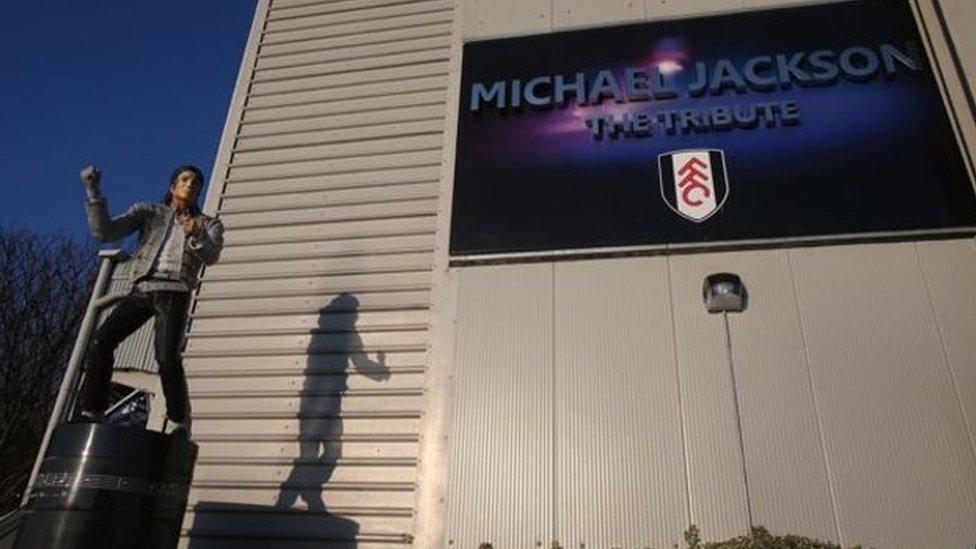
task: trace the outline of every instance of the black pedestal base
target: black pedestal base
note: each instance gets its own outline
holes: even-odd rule
[[[184,438],[140,429],[97,424],[62,424],[55,431],[26,508],[26,514],[14,549],[144,549],[173,549],[178,541],[198,447]]]

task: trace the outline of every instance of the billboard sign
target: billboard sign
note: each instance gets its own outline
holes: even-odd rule
[[[861,0],[465,43],[460,98],[450,252],[455,256],[725,243],[773,239],[779,242],[836,235],[968,231],[976,224],[976,201],[968,171],[908,1]]]

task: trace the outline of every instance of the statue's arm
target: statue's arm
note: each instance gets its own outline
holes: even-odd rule
[[[135,232],[141,227],[146,211],[146,205],[142,203],[137,203],[131,206],[125,213],[113,218],[109,216],[107,200],[101,196],[87,198],[86,205],[89,227],[92,235],[97,239],[104,242],[115,241]]]
[[[85,187],[87,197],[86,202],[86,208],[89,226],[92,235],[100,241],[109,242],[118,240],[140,229],[148,209],[146,203],[138,203],[132,206],[123,214],[114,218],[109,217],[107,201],[101,194],[100,187],[101,172],[94,166],[89,165],[80,172],[80,177]]]
[[[197,230],[189,236],[187,244],[189,251],[201,259],[205,264],[209,265],[217,262],[221,254],[223,243],[223,236],[224,228],[219,219],[213,218],[205,218],[202,222]]]

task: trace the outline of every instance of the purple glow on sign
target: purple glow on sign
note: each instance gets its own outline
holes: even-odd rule
[[[684,68],[682,64],[679,61],[670,59],[660,61],[656,64],[661,74],[667,76],[672,75],[683,70]]]
[[[668,76],[681,71],[689,61],[690,57],[687,46],[684,40],[677,38],[665,38],[657,41],[652,48],[650,55],[645,62],[650,65],[657,66],[662,74]]]
[[[618,119],[626,115],[632,115],[646,111],[646,103],[641,102],[619,103],[604,101],[597,105],[583,105],[575,104],[564,109],[557,109],[538,124],[533,124],[530,132],[535,135],[551,135],[586,133],[588,129],[585,122],[588,118],[600,116],[605,117],[611,116]],[[670,77],[684,70],[689,60],[688,49],[683,40],[676,38],[665,38],[657,41],[652,47],[650,55],[641,62],[645,65],[657,67],[663,76]],[[623,78],[623,68],[616,75],[622,82]]]

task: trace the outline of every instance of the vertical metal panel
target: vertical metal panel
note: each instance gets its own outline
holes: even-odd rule
[[[701,282],[709,274],[716,272],[733,272],[741,277],[748,291],[748,308],[742,313],[729,315],[732,355],[739,400],[750,500],[754,523],[765,526],[776,532],[789,532],[825,539],[839,539],[819,423],[805,353],[787,251],[756,251],[701,256],[696,261],[698,269],[694,278]]]
[[[970,0],[938,0],[946,16],[946,22],[950,30],[968,81],[970,88],[976,91],[976,33],[971,31],[976,25],[976,4]]]
[[[666,17],[687,17],[697,15],[705,15],[710,13],[728,11],[742,8],[742,0],[644,0],[646,12],[649,19],[654,19]]]
[[[226,185],[226,178],[228,174],[229,164],[240,128],[248,95],[251,90],[251,82],[264,27],[271,0],[258,0],[236,80],[216,155],[204,202],[204,211],[211,215],[216,212]]]
[[[971,444],[976,452],[976,440],[974,436],[974,423],[976,419],[976,330],[976,249],[972,240],[960,240],[916,243],[916,247],[926,288],[934,313],[957,403],[963,414]]]
[[[972,525],[976,523],[976,474],[971,447],[946,367],[945,358],[912,243],[792,250],[795,282],[816,397],[820,403],[829,464],[833,479],[843,542],[894,548],[963,547],[973,543]]]
[[[448,474],[450,459],[450,433],[453,410],[453,376],[455,364],[457,295],[458,286],[457,271],[449,268],[450,211],[453,200],[453,175],[458,111],[453,108],[446,108],[442,161],[438,167],[439,185],[439,199],[434,242],[430,297],[431,307],[428,367],[425,373],[424,386],[425,398],[419,436],[416,501],[413,526],[414,540],[413,547],[422,548],[446,547],[447,529]],[[450,68],[447,84],[448,105],[457,105],[460,97],[461,62],[465,29],[469,27],[471,7],[460,0],[455,3],[455,18],[452,25]]]
[[[448,544],[454,547],[473,548],[486,541],[498,549],[544,546],[551,534],[552,484],[552,396],[553,336],[552,265],[528,265],[462,269],[458,274],[458,314],[453,425],[448,490]]]
[[[479,26],[478,9],[475,0],[458,0],[458,14],[460,26],[460,37],[455,39],[459,41],[458,45],[463,47],[463,43],[468,40],[473,40],[477,38]],[[457,72],[460,73],[460,55],[453,57],[456,64],[451,67],[457,67]],[[450,144],[449,148],[454,148]]]
[[[645,9],[643,3],[639,0],[608,0],[601,2],[594,2],[590,0],[553,0],[553,26],[555,30],[561,30],[583,26],[602,25],[642,20],[645,15]]]
[[[187,344],[186,365],[194,408],[194,435],[201,448],[200,473],[191,490],[183,544],[192,547],[410,545],[427,341],[427,314],[437,192],[435,185],[442,153],[444,101],[452,43],[446,33],[453,23],[451,1],[362,1],[280,3],[259,1],[207,196],[207,210],[222,216],[226,227],[224,262],[204,272]]]
[[[158,372],[153,345],[153,324],[150,320],[120,344],[115,353],[114,370],[139,370],[154,373]],[[117,265],[108,289],[109,294],[126,294],[132,289],[132,282],[129,277],[130,261]],[[103,321],[112,310],[108,309],[99,320]]]
[[[151,319],[117,347],[115,355],[114,369],[135,370],[140,370],[154,373],[158,373],[158,366],[155,361],[155,355],[153,346],[154,336],[154,325]]]
[[[741,273],[755,293],[749,312],[730,318],[734,360],[737,370],[752,509],[756,521],[778,530],[790,530],[826,538],[838,537],[831,496],[825,445],[818,428],[817,405],[828,409],[836,403],[817,401],[812,368],[824,367],[825,362],[807,362],[797,298],[793,293],[788,252],[728,253],[714,256],[678,257],[671,259],[678,369],[688,430],[692,520],[705,526],[705,535],[711,539],[741,533],[747,528],[744,485],[731,426],[731,385],[724,346],[724,326],[703,312],[700,290],[705,270],[723,267]],[[623,21],[618,3],[553,0],[550,14],[546,2],[515,3],[462,0],[463,38],[470,39],[533,34],[572,26],[595,25]],[[647,19],[683,17],[810,3],[802,0],[642,0]],[[848,487],[847,521],[841,521],[846,541],[853,543],[868,539],[851,535],[850,524],[874,520],[888,494],[870,504],[866,498],[858,509],[850,505],[852,488]],[[566,449],[570,436],[557,429],[554,471],[558,482],[569,482],[567,466],[559,469],[564,460],[579,459]],[[869,469],[875,457],[852,442],[846,450],[848,462]],[[941,0],[959,28],[965,28],[967,3],[961,0]],[[585,486],[566,487],[557,483],[554,513],[571,512],[558,495],[587,490]],[[442,207],[438,216],[438,240],[445,244],[450,209],[442,194]],[[453,315],[461,310],[438,311],[441,324],[434,338],[451,331]],[[586,516],[577,525],[557,513],[555,526],[560,537],[565,526],[587,531]],[[559,279],[576,269],[599,269],[596,264],[569,267],[557,264],[557,296],[562,294]],[[574,412],[568,404],[559,404],[555,418],[559,429],[564,428],[559,411]],[[901,338],[899,331],[882,325],[880,337]],[[557,358],[555,384],[569,381],[560,377],[564,364]],[[435,251],[435,261],[446,262],[446,245]],[[879,474],[872,477],[881,492],[888,479]],[[577,344],[584,357],[592,340],[581,339]],[[973,308],[956,303],[959,311],[940,313],[962,315]],[[619,353],[634,343],[621,335]],[[449,168],[441,185],[448,190],[452,182]],[[570,306],[557,297],[553,304],[559,310]],[[557,356],[564,352],[558,336],[555,340]],[[843,415],[830,408],[833,420],[842,421]],[[448,269],[434,275],[449,282]],[[958,345],[969,344],[960,328]],[[944,63],[949,63],[944,49],[937,48]],[[569,548],[572,534],[559,541]],[[444,160],[448,168],[454,164],[450,153]],[[466,271],[450,270],[451,275],[465,276]],[[862,284],[858,292],[873,292]],[[465,353],[459,339],[456,352]],[[557,334],[563,331],[556,315]],[[594,452],[603,448],[592,441]],[[627,329],[614,326],[626,335]]]
[[[471,10],[465,21],[465,40],[533,34],[551,31],[552,21],[552,0],[465,0],[465,10]]]
[[[971,7],[967,9],[943,9],[940,16],[938,7],[946,4],[940,0],[915,0],[913,4],[917,9],[916,18],[923,39],[926,52],[933,61],[931,65],[947,103],[947,110],[968,161],[971,177],[976,178],[976,172],[972,171],[976,160],[976,123],[976,106],[973,102],[974,84],[976,77],[972,71],[967,71],[967,67],[971,68],[976,52],[964,43],[960,45],[958,38],[959,32],[953,30],[966,23],[976,21],[976,11]],[[952,47],[953,43],[960,58],[954,57]],[[962,79],[968,77],[968,90]],[[959,74],[960,70],[968,74]]]
[[[721,316],[707,314],[702,301],[702,261],[707,261],[710,256],[678,256],[669,259],[671,295],[674,313],[676,352],[686,430],[691,519],[702,527],[702,533],[710,539],[722,539],[747,532],[749,525],[746,489],[742,472],[742,454],[737,433],[734,398],[724,322]]]
[[[681,541],[681,534],[688,524],[684,453],[666,260],[660,257],[555,264],[555,467],[555,539],[563,547],[669,547]]]

